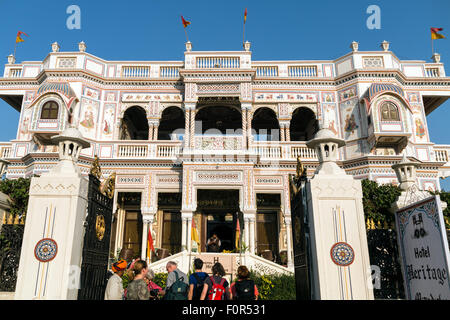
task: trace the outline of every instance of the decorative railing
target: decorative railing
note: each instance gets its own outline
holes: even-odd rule
[[[149,77],[150,75],[150,66],[123,66],[122,69],[122,77],[127,78],[140,78]]]
[[[278,75],[278,67],[276,66],[260,66],[256,68],[256,76],[259,77],[277,77]]]
[[[196,68],[207,68],[205,69],[214,68],[226,68],[233,69],[240,68],[240,57],[197,57],[196,62]]]
[[[182,146],[180,145],[166,145],[162,144],[164,145],[157,145],[156,156],[156,157],[161,158],[176,158],[182,151]]]
[[[256,146],[254,149],[255,153],[262,159],[281,159],[282,157],[282,150],[281,146]]]
[[[9,68],[9,73],[8,77],[13,78],[18,78],[22,77],[22,68],[11,68],[10,70]]]
[[[291,77],[317,77],[317,66],[289,66],[288,69],[288,76]]]
[[[149,154],[148,149],[148,145],[118,145],[117,154],[118,158],[147,158]]]
[[[0,145],[0,158],[9,158],[11,155],[11,151],[12,149],[10,145],[6,146],[2,145]]]
[[[317,155],[314,149],[309,148],[305,145],[300,146],[292,145],[291,145],[289,149],[289,158],[294,159],[295,159],[300,156],[301,159],[317,159]]]
[[[436,145],[434,146],[435,156],[435,160],[438,162],[445,162],[445,163],[449,162],[450,158],[449,156],[450,150],[450,145]]]
[[[437,68],[425,68],[425,71],[426,77],[439,77],[439,69]]]
[[[170,66],[161,66],[160,69],[160,77],[167,78],[178,78],[179,76],[179,71],[180,67]]]
[[[176,158],[182,151],[182,141],[138,141],[134,142],[128,141],[119,142],[114,145],[116,145],[115,149],[117,150],[117,158],[138,159],[170,158]]]

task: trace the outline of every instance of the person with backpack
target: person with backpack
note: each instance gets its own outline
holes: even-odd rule
[[[208,273],[202,272],[203,262],[201,259],[197,258],[194,261],[194,266],[195,272],[189,276],[189,287],[188,300],[200,300],[201,294],[202,293],[205,279],[208,277]]]
[[[133,269],[133,274],[130,274],[132,281],[128,284],[126,296],[127,300],[150,300],[150,295],[145,278],[148,271],[148,266],[145,260],[138,260],[134,262]]]
[[[242,265],[238,267],[237,273],[238,279],[230,285],[230,288],[233,300],[258,300],[259,293],[256,285],[253,280],[249,279],[250,275],[249,271],[247,267]]]
[[[200,300],[231,300],[231,295],[228,282],[223,276],[225,275],[225,271],[221,263],[218,262],[213,265],[212,270],[212,276],[206,278]]]
[[[173,261],[169,261],[166,266],[166,270],[168,271],[168,275],[166,283],[166,288],[164,292],[164,300],[187,300],[189,288],[189,284],[187,275],[177,268],[177,264]]]

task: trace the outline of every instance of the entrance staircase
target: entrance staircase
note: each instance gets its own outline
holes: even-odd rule
[[[192,266],[195,258],[199,257],[205,262],[203,270],[204,272],[211,273],[210,266],[215,260],[221,262],[228,273],[226,275],[232,278],[237,274],[237,268],[241,265],[245,265],[248,269],[261,274],[282,274],[293,275],[294,271],[293,268],[288,268],[253,254],[247,252],[242,254],[236,253],[204,253],[192,252],[190,253],[186,250],[149,264],[149,268],[152,269],[155,273],[167,272],[165,267],[166,267],[167,262],[172,261],[177,263],[178,267],[182,272],[187,273],[194,268]]]

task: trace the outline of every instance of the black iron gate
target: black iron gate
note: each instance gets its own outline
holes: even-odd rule
[[[90,173],[89,178],[88,203],[87,214],[83,247],[80,281],[80,288],[78,294],[78,300],[103,300],[107,281],[107,272],[111,229],[113,200],[100,192],[100,180]]]
[[[296,288],[296,300],[312,300],[312,285],[311,258],[308,216],[307,212],[306,185],[307,179],[305,170],[302,175],[290,176],[291,215],[292,223],[293,248],[294,258],[294,265]]]
[[[24,230],[24,225],[6,224],[2,226],[0,233],[0,291],[13,292],[15,291],[16,283],[22,243]]]

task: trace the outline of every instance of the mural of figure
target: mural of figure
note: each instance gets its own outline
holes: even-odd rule
[[[108,106],[107,106],[105,111],[102,130],[104,135],[111,135],[113,127],[112,126],[114,122],[114,107]]]
[[[358,128],[358,125],[356,123],[354,114],[353,114],[350,116],[347,114],[345,121],[345,125],[344,130],[347,132],[351,132],[353,135],[354,131]]]
[[[28,134],[29,117],[25,117],[24,121],[23,119],[23,124],[22,124],[20,132],[25,135]]]
[[[416,136],[420,138],[423,138],[421,137],[425,136],[425,129],[423,124],[421,120],[417,118],[415,121],[416,127]]]
[[[91,108],[88,108],[88,110],[86,110],[84,114],[84,118],[80,123],[80,125],[84,126],[86,128],[90,129],[94,128],[95,123],[94,122],[94,116]]]

